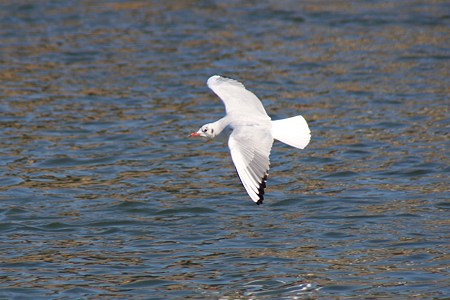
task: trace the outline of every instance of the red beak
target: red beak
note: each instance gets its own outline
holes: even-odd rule
[[[195,132],[191,133],[188,137],[197,137],[201,135],[197,132]]]

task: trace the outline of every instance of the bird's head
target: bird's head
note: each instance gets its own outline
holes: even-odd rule
[[[215,127],[213,123],[209,123],[209,124],[204,125],[196,132],[190,134],[189,136],[192,137],[200,137],[213,138],[216,136],[217,132],[214,127]]]

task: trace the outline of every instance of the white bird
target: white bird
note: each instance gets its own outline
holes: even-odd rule
[[[258,205],[263,202],[270,162],[269,157],[274,139],[303,150],[308,144],[311,136],[309,127],[305,119],[300,115],[290,118],[272,121],[266,112],[260,100],[239,81],[215,75],[206,80],[208,87],[221,98],[225,106],[226,116],[213,123],[203,125],[198,131],[189,135],[213,138],[218,135],[227,127],[231,127],[233,130],[229,138],[228,144],[232,159],[242,184],[253,201]]]

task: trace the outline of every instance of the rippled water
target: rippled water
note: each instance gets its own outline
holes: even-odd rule
[[[190,298],[205,299],[383,298],[449,298],[450,234],[449,168],[450,6],[446,1],[301,1],[107,1],[100,5],[90,1],[5,1],[0,3],[0,236],[0,298],[41,299],[95,298],[146,299]],[[264,205],[256,206],[245,193],[231,163],[225,138],[213,141],[187,140],[187,134],[224,114],[222,103],[204,84],[213,73],[240,79],[261,98],[272,118],[283,118],[301,113],[309,121],[313,136],[311,144],[302,152],[276,142],[272,152],[272,167]]]

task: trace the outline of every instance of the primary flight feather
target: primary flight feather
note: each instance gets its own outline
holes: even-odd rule
[[[274,138],[291,146],[302,149],[308,145],[311,136],[308,124],[301,115],[285,119],[273,121],[267,114],[260,100],[239,81],[215,75],[208,79],[207,84],[210,89],[220,97],[225,106],[226,116],[215,122],[204,125],[196,132],[189,135],[213,138],[222,132],[227,127],[231,127],[233,130],[229,138],[228,144],[233,162],[236,168],[239,177],[250,198],[257,204],[261,204],[264,199],[264,192],[270,164],[269,157]]]

